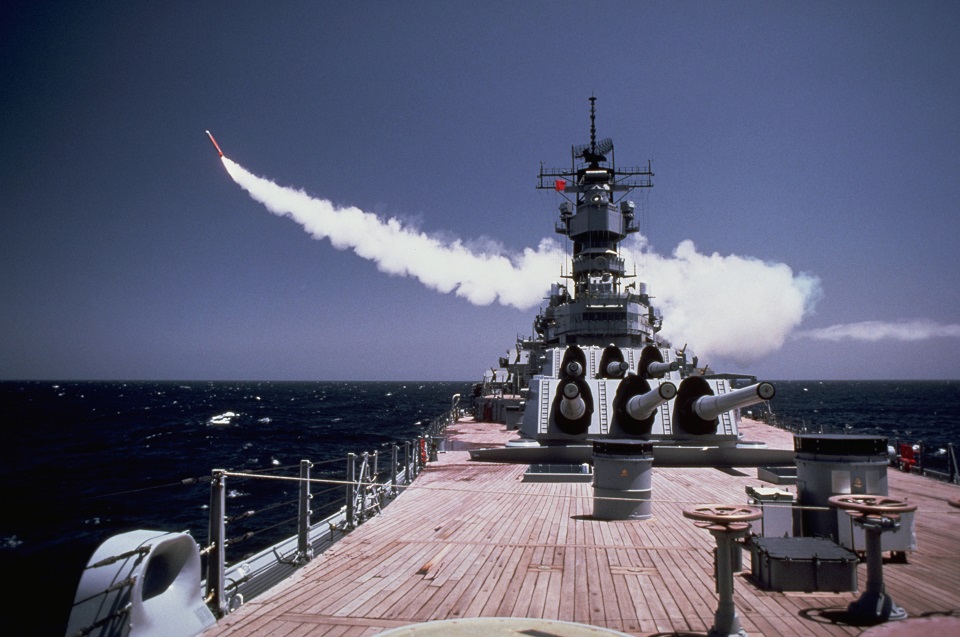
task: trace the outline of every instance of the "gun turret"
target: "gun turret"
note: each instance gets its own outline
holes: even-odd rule
[[[676,421],[682,430],[692,434],[699,435],[716,432],[717,420],[722,413],[748,406],[771,399],[775,396],[775,388],[770,382],[763,382],[715,396],[714,391],[703,377],[695,376],[686,378],[679,387],[675,405]]]

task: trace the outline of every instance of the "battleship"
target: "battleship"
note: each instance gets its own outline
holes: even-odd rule
[[[543,448],[544,453],[524,455],[549,460],[557,449],[595,437],[638,437],[651,442],[729,447],[738,444],[737,409],[772,399],[776,390],[770,382],[758,383],[736,390],[732,382],[752,377],[735,374],[714,374],[709,367],[698,368],[699,360],[686,346],[676,349],[660,335],[663,317],[653,303],[646,283],[629,274],[618,247],[626,237],[640,231],[630,193],[653,186],[651,167],[617,167],[611,138],[596,139],[596,98],[590,98],[590,142],[571,148],[571,167],[547,170],[541,167],[537,188],[554,190],[562,195],[556,232],[567,237],[573,247],[570,274],[551,287],[546,306],[533,321],[533,338],[517,339],[515,356],[501,359],[474,391],[480,418],[518,426],[523,438],[512,445]]]
[[[596,139],[596,99],[591,97],[589,142],[572,147],[570,166],[539,171],[537,188],[555,190],[563,200],[555,230],[573,243],[569,269],[551,289],[528,337],[518,338],[514,350],[487,371],[470,396],[458,396],[416,439],[381,452],[350,454],[343,478],[319,477],[305,458],[294,475],[253,475],[214,468],[210,477],[210,528],[202,543],[188,533],[145,529],[110,537],[91,557],[78,585],[66,635],[136,636],[351,635],[868,635],[956,633],[960,624],[960,490],[954,470],[945,482],[891,467],[885,438],[789,432],[752,417],[777,394],[773,383],[710,369],[684,344],[676,346],[661,335],[663,318],[647,285],[629,272],[619,244],[639,229],[631,192],[652,187],[652,166],[619,167],[610,138]],[[238,479],[288,480],[298,486],[296,535],[258,552],[228,558],[237,512],[227,510],[226,485]],[[334,515],[314,520],[310,504],[314,490],[343,489],[344,504]]]

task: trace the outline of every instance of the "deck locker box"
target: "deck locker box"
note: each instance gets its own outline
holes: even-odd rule
[[[812,592],[845,592],[857,590],[857,569],[858,559],[856,554],[825,538],[797,537],[753,537],[750,541],[752,575],[757,585],[764,590]]]

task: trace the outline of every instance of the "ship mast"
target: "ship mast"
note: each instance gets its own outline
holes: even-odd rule
[[[546,170],[541,166],[537,189],[554,189],[564,200],[559,207],[560,216],[555,228],[557,233],[568,236],[573,245],[571,274],[564,276],[573,281],[573,291],[557,285],[550,295],[550,306],[536,324],[547,343],[647,344],[656,341],[655,334],[659,329],[659,315],[650,305],[646,292],[634,293],[622,287],[622,279],[628,276],[618,246],[628,235],[639,231],[635,218],[635,204],[626,198],[635,189],[652,187],[650,163],[645,167],[617,168],[613,142],[611,138],[596,139],[596,97],[590,97],[590,143],[571,147],[571,168]]]
[[[590,96],[590,143],[571,147],[571,169],[541,169],[537,189],[553,189],[562,194],[566,201],[560,206],[560,221],[556,227],[557,233],[567,235],[573,242],[573,278],[577,296],[599,291],[620,292],[620,280],[625,276],[623,260],[619,255],[619,243],[630,234],[639,231],[635,219],[633,202],[626,200],[626,196],[635,189],[652,187],[650,167],[616,168],[613,140],[609,138],[596,140],[596,97]]]

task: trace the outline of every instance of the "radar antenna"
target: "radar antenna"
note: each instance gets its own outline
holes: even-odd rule
[[[591,103],[590,110],[591,127],[590,130],[590,143],[574,147],[574,156],[585,160],[595,167],[601,162],[606,162],[606,155],[610,153],[613,149],[613,143],[611,138],[605,138],[597,142],[596,138],[595,115],[595,103],[597,98],[592,95],[589,99]]]

